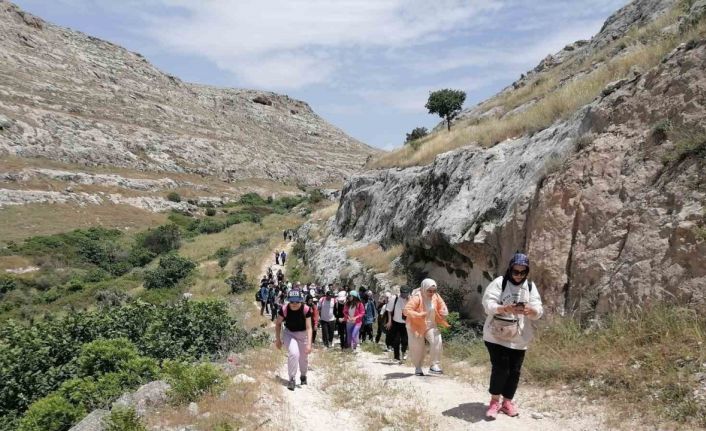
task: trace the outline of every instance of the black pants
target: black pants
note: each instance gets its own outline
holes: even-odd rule
[[[401,323],[393,321],[387,337],[391,342],[393,349],[394,353],[394,357],[397,361],[401,359],[400,352],[400,347],[402,354],[406,353],[408,346],[408,336],[406,327],[405,323]]]
[[[506,399],[513,399],[519,382],[520,374],[525,354],[525,350],[519,350],[513,349],[494,343],[490,343],[486,341],[485,344],[489,353],[492,367],[489,391],[491,395],[501,395]]]
[[[387,334],[387,330],[385,328],[385,319],[383,318],[378,318],[377,326],[377,330],[375,339],[375,343],[379,343],[380,340],[383,333]]]
[[[365,341],[366,340],[366,336],[369,337],[370,341],[374,340],[373,339],[373,323],[369,323],[371,324],[364,324],[361,331],[361,341]]]
[[[337,322],[337,328],[339,335],[340,344],[341,348],[348,348],[349,346],[347,338],[347,334],[346,323],[344,322]]]
[[[275,303],[271,303],[271,311],[272,309],[271,317],[271,321],[274,321],[277,316],[279,309],[279,305],[278,307]]]
[[[327,348],[333,345],[334,334],[335,328],[335,321],[326,322],[328,321],[320,321],[322,331],[322,335],[323,343]]]

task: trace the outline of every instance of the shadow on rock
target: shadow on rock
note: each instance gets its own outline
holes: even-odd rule
[[[485,414],[487,406],[482,403],[476,402],[471,403],[465,403],[442,412],[443,416],[449,416],[461,419],[468,422],[474,423],[486,420]]]

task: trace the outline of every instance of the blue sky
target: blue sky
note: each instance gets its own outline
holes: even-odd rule
[[[283,93],[308,102],[316,112],[354,137],[375,147],[389,149],[400,146],[407,132],[417,126],[434,127],[441,119],[426,113],[424,105],[430,91],[442,88],[457,88],[467,92],[466,106],[471,106],[504,88],[547,55],[578,39],[587,39],[597,32],[606,18],[628,1],[623,0],[203,0],[15,0],[21,7],[49,21],[105,39],[145,55],[157,67],[186,81],[229,87],[254,88]]]

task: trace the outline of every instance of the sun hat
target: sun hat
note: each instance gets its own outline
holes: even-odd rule
[[[288,295],[288,299],[287,297],[288,302],[303,302],[304,300],[303,296],[299,290],[291,290]]]

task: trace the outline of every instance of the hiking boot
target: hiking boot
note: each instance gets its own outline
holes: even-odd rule
[[[400,365],[404,365],[405,364],[405,360],[398,360],[398,364]]]
[[[515,417],[519,415],[519,412],[517,408],[511,400],[505,399],[504,399],[501,406],[500,411],[511,417]]]
[[[444,373],[443,372],[441,368],[437,365],[436,364],[432,366],[431,366],[429,370],[429,371],[431,374],[435,374],[439,375]]]
[[[301,378],[301,384],[302,386],[307,385],[307,377],[304,375],[302,375]]]
[[[294,391],[296,385],[295,380],[294,378],[291,378],[288,383],[288,384],[287,388],[291,391]]]
[[[415,371],[415,375],[418,376],[424,376],[424,374],[421,368],[416,368]]]

